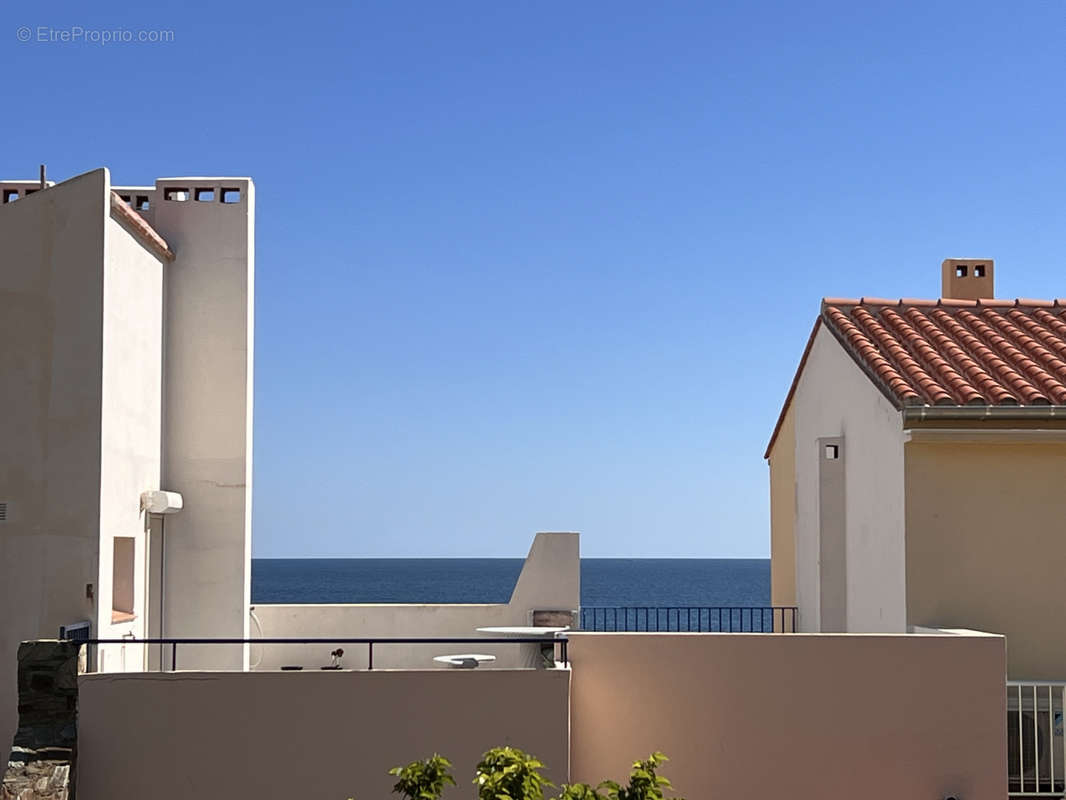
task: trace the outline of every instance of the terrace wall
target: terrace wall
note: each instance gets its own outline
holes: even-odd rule
[[[985,635],[577,634],[569,637],[573,679],[571,710],[571,767],[573,780],[593,782],[626,774],[632,761],[659,749],[672,758],[665,771],[681,795],[691,798],[788,798],[792,800],[819,800],[857,796],[865,800],[960,797],[969,800],[1001,800],[1006,795],[1005,646],[1003,637]]]
[[[666,772],[682,795],[694,799],[786,796],[793,800],[857,796],[874,800],[959,797],[969,800],[1002,800],[1006,793],[1005,644],[1003,637],[956,630],[951,634],[872,635],[834,634],[570,634],[571,670],[196,672],[88,675],[80,679],[79,800],[174,799],[192,797],[317,798],[386,797],[390,786],[386,768],[440,751],[453,760],[459,784],[445,798],[470,797],[473,766],[484,750],[499,744],[516,745],[541,757],[553,782],[623,779],[632,761],[660,749],[672,758]]]
[[[550,778],[561,783],[568,773],[568,701],[570,674],[567,670],[511,671],[453,670],[445,671],[285,673],[197,672],[88,675],[80,680],[78,800],[187,800],[191,798],[254,798],[258,800],[342,800],[351,796],[363,800],[388,797],[393,781],[386,769],[439,752],[453,761],[459,787],[450,791],[450,797],[470,797],[473,768],[485,749],[508,743],[537,754],[549,765]]]

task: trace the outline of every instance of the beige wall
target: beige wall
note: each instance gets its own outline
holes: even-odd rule
[[[86,676],[80,680],[78,796],[80,800],[187,800],[191,798],[255,798],[259,800],[330,800],[386,798],[395,780],[385,773],[391,767],[439,752],[454,761],[458,787],[446,791],[445,798],[471,798],[473,767],[484,750],[507,743],[533,752],[549,765],[549,775],[557,782],[565,780],[568,767],[568,699],[570,674],[567,670],[451,672],[156,673]]]
[[[771,604],[777,606],[794,606],[796,602],[795,524],[796,506],[795,437],[794,410],[790,404],[768,458],[770,487],[771,541]]]
[[[99,169],[0,208],[0,410],[0,501],[9,502],[8,520],[0,525],[0,749],[7,746],[15,729],[15,653],[20,640],[56,636],[60,625],[95,618],[94,601],[86,597],[86,585],[98,583],[101,490],[100,451],[103,274],[105,227],[109,207],[107,170]]]
[[[1009,676],[1013,679],[1066,680],[1066,638],[1062,637],[1063,581],[1066,565],[1066,443],[1013,442],[1007,437],[999,443],[910,442],[906,445],[907,527],[907,610],[909,622],[916,625],[978,628],[1007,635]]]
[[[625,775],[631,761],[659,748],[671,758],[666,772],[681,795],[696,799],[787,797],[791,800],[858,797],[870,800],[959,797],[969,800],[1002,800],[1006,793],[1004,642],[995,636],[672,634],[572,634],[572,778],[588,782]]]

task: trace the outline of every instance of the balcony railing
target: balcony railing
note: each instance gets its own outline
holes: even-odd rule
[[[788,606],[682,607],[651,607],[639,606],[617,607],[587,607],[581,607],[580,628],[587,631],[628,632],[673,632],[792,633],[796,630],[797,608]]]
[[[1066,797],[1066,751],[1063,734],[1063,713],[1066,696],[1066,682],[1036,682],[1008,681],[1007,690],[1008,793],[1010,797]]]
[[[176,671],[179,666],[179,645],[210,645],[214,646],[253,645],[365,645],[367,649],[367,669],[374,670],[374,649],[376,645],[538,645],[547,665],[557,655],[564,666],[569,666],[567,637],[559,633],[549,638],[543,636],[531,637],[428,637],[284,638],[110,638],[104,639],[69,636],[69,638],[88,648],[87,671],[95,672],[95,652],[98,646],[130,646],[143,645],[160,647],[167,657],[159,660],[164,666],[169,660],[169,670]]]

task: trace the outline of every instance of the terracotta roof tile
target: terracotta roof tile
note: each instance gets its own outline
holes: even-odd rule
[[[825,298],[820,318],[873,380],[898,405],[1066,405],[1066,304],[1062,301],[1023,300],[902,300]]]
[[[1051,308],[1055,306],[1058,301],[1052,300],[1028,299],[1022,298],[1018,298],[1015,302],[1016,305],[1021,306],[1038,307]]]

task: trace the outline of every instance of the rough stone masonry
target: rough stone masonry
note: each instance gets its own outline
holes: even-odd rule
[[[19,721],[11,752],[0,788],[0,800],[74,800],[77,733],[78,686],[78,644],[67,641],[32,641],[21,643],[18,652],[18,703]]]

